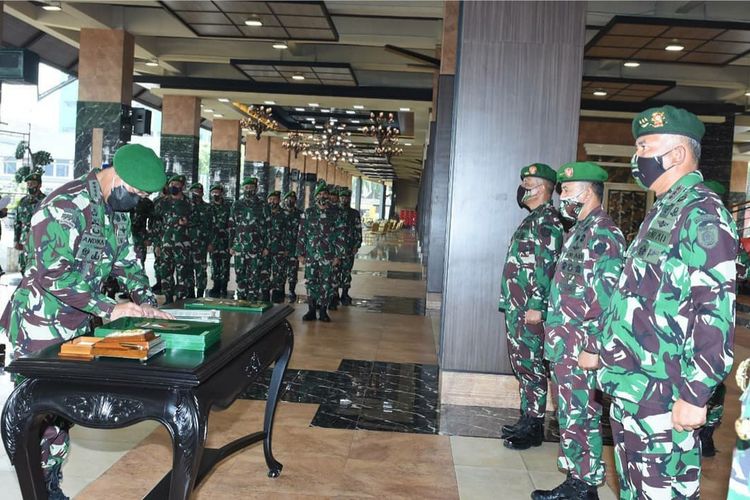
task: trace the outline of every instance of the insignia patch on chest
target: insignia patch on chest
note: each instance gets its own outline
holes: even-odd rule
[[[718,244],[719,240],[719,228],[714,225],[704,225],[699,227],[697,233],[697,241],[699,245],[705,249],[713,249]]]
[[[75,227],[75,218],[70,212],[65,212],[61,214],[59,222],[62,226],[68,229],[71,229]]]

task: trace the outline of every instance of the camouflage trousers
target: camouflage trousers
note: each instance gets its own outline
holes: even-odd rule
[[[750,496],[750,463],[750,440],[746,440],[738,438],[734,449],[727,500],[747,500]],[[750,390],[745,390],[740,398],[741,406],[741,410],[740,417],[744,419],[750,419]]]
[[[545,417],[547,393],[547,372],[543,358],[544,342],[544,331],[543,324],[531,325],[526,324],[523,319],[525,311],[520,309],[510,308],[505,312],[506,327],[508,334],[507,341],[510,360],[514,374],[519,383],[519,389],[521,401],[521,412],[532,417],[539,418]]]
[[[193,293],[194,286],[191,245],[189,241],[183,242],[174,242],[166,243],[161,246],[161,257],[159,265],[162,273],[157,272],[157,276],[161,274],[162,280],[162,293],[180,299],[185,298]]]
[[[354,263],[354,254],[350,254],[343,257],[340,264],[338,271],[338,275],[339,279],[337,285],[338,287],[345,288],[350,288],[352,279],[352,271]]]
[[[707,418],[705,426],[717,428],[720,424],[724,413],[724,401],[726,393],[726,387],[724,383],[720,383],[715,390],[707,405]]]
[[[230,255],[227,249],[213,251],[210,256],[211,260],[211,277],[214,282],[219,281],[228,282],[230,273]]]
[[[287,274],[288,256],[278,253],[267,255],[268,279],[269,284],[267,289],[283,291]]]
[[[234,257],[237,287],[237,299],[256,301],[260,299],[264,291],[269,289],[267,259],[261,253],[245,254],[237,253]]]
[[[335,292],[334,289],[335,270],[332,260],[324,259],[308,259],[305,264],[305,273],[307,293],[309,298],[319,304],[330,304]]]
[[[287,257],[286,278],[289,283],[289,289],[290,293],[294,292],[298,281],[299,263],[298,257]]]
[[[193,241],[191,245],[192,257],[192,265],[193,277],[196,288],[201,289],[205,289],[207,286],[207,248],[205,243]]]
[[[136,256],[142,267],[144,267],[147,253],[147,249],[146,245],[140,242],[134,244],[134,248]]]
[[[572,476],[585,482],[590,485],[600,485],[605,479],[605,469],[602,457],[602,435],[601,430],[602,408],[600,400],[601,395],[596,389],[596,372],[579,369],[576,360],[566,360],[565,362],[553,364],[550,368],[553,382],[558,389],[558,403],[557,410],[560,434],[560,447],[558,459],[558,468],[570,472]]]
[[[27,263],[27,256],[24,244],[24,249],[19,251],[18,258],[18,263],[21,274],[25,274],[25,271]]]
[[[698,431],[674,431],[670,411],[642,407],[634,403],[613,397],[610,413],[610,420],[614,442],[615,458],[620,487],[620,500],[632,499],[665,500],[674,498],[687,499],[696,499],[700,498],[701,452]]]

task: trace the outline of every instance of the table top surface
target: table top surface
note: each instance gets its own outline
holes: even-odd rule
[[[250,313],[221,310],[222,332],[220,340],[205,351],[198,351],[179,349],[169,349],[144,362],[129,359],[99,358],[90,361],[60,358],[60,345],[56,345],[32,354],[18,358],[6,367],[7,371],[31,378],[49,377],[94,380],[132,384],[147,382],[159,385],[197,385],[212,375],[223,366],[264,337],[282,323],[294,311],[289,305],[277,305],[262,313]],[[182,308],[182,303],[176,303],[174,308]]]

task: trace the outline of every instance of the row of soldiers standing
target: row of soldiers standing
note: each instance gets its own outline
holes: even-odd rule
[[[283,302],[287,282],[290,301],[295,302],[299,263],[307,258],[306,273],[308,296],[321,309],[320,319],[328,320],[326,309],[339,303],[350,304],[349,290],[354,257],[361,243],[361,221],[358,211],[349,207],[351,191],[318,184],[315,192],[316,204],[304,213],[297,206],[297,197],[294,191],[287,192],[282,199],[280,191],[270,192],[265,203],[257,193],[259,180],[250,177],[242,183],[243,196],[232,203],[225,198],[223,186],[218,184],[211,185],[209,202],[203,201],[204,190],[200,182],[189,186],[189,197],[184,194],[185,176],[175,175],[170,178],[161,195],[153,202],[143,199],[132,215],[134,242],[138,256],[144,263],[147,245],[153,245],[158,290],[164,295],[166,304],[182,298],[203,297],[207,287],[208,255],[211,261],[213,288],[207,293],[211,297],[226,297],[231,257],[234,257],[238,300]]]

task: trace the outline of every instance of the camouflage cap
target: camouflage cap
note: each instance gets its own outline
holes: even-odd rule
[[[718,181],[714,180],[703,181],[704,186],[720,196],[725,194],[727,191],[727,187]]]
[[[328,190],[329,194],[329,195],[338,197],[340,191],[338,187],[334,185],[335,186],[329,186]]]
[[[314,192],[314,196],[316,196],[321,193],[329,193],[329,189],[327,185],[323,182],[324,183],[319,183],[316,187]]]
[[[191,185],[190,185],[189,189],[191,190],[195,189],[199,189],[203,190],[204,188],[202,184],[198,182],[196,182]]]
[[[520,176],[521,180],[527,177],[537,177],[549,180],[554,183],[557,178],[557,174],[553,168],[548,165],[540,163],[535,163],[522,168]]]
[[[594,162],[572,162],[562,165],[558,171],[557,180],[561,183],[575,181],[602,182],[608,181],[608,172]]]
[[[281,194],[279,190],[268,193],[267,198],[276,197],[281,197]]]
[[[684,109],[674,107],[669,105],[660,107],[650,108],[642,112],[635,117],[632,122],[632,134],[635,139],[645,135],[658,134],[669,134],[686,136],[700,142],[705,132],[705,126],[696,115]]]
[[[242,183],[242,186],[250,185],[251,184],[257,186],[258,184],[258,179],[254,177],[248,177],[250,178],[246,178]]]
[[[186,177],[183,175],[175,175],[171,177],[170,177],[168,181],[169,183],[174,182],[179,182],[183,184],[183,186],[186,182]]]
[[[283,199],[287,199],[288,198],[293,197],[297,198],[297,195],[295,191],[293,190],[291,190],[284,194]]]
[[[137,189],[147,192],[156,192],[161,190],[166,182],[165,167],[162,161],[153,150],[139,144],[127,144],[119,148],[115,154],[113,161],[115,171],[124,182]]]
[[[42,179],[41,174],[37,173],[32,173],[25,177],[24,181],[27,182],[31,181],[35,181],[41,183]]]
[[[224,191],[224,187],[222,184],[218,183],[215,183],[211,185],[210,191],[219,190]]]
[[[339,192],[339,195],[342,196],[351,197],[352,193],[351,189],[347,188],[341,188]]]

